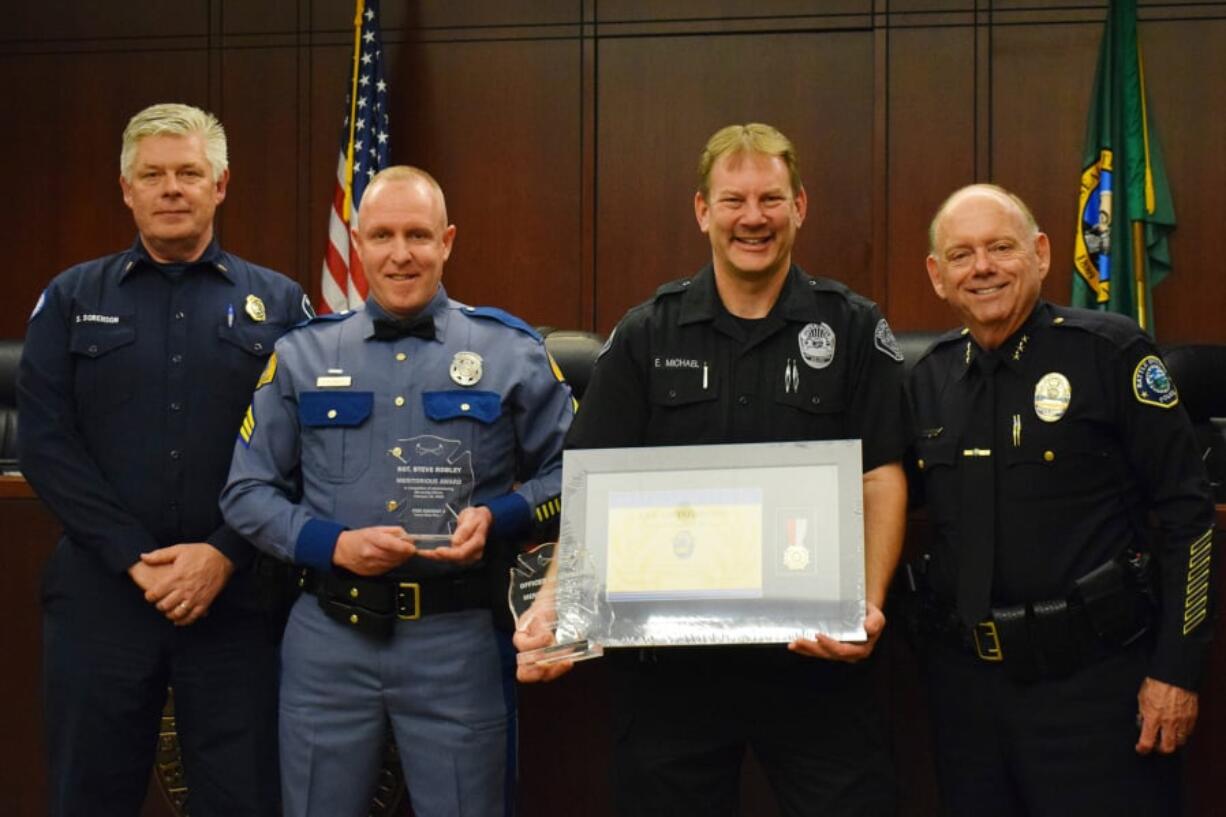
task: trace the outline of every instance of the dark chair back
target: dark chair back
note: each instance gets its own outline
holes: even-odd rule
[[[23,341],[19,339],[0,339],[0,461],[15,461],[17,457],[17,428],[16,387],[17,375],[21,356]]]
[[[579,330],[558,329],[550,327],[542,327],[538,330],[544,336],[546,348],[561,370],[576,399],[581,400],[591,377],[593,366],[604,342],[603,338],[598,334]]]

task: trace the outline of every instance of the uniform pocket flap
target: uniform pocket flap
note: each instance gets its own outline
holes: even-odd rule
[[[269,324],[253,325],[239,325],[229,326],[222,324],[217,331],[220,339],[235,346],[252,355],[266,357],[271,353],[277,340],[286,330],[285,326]]]
[[[423,406],[426,416],[433,421],[444,421],[464,417],[468,417],[490,425],[502,415],[502,399],[499,393],[486,391],[450,390],[452,391],[427,392],[423,393]]]
[[[922,470],[935,466],[953,466],[957,453],[956,449],[957,441],[951,438],[937,438],[935,439],[921,439],[916,441],[915,446],[918,467]]]
[[[374,396],[373,392],[310,391],[299,394],[299,418],[304,426],[315,427],[355,427],[361,425],[370,415],[373,408]]]
[[[136,337],[136,328],[130,324],[80,324],[75,327],[70,339],[70,351],[75,354],[95,358],[133,342]]]

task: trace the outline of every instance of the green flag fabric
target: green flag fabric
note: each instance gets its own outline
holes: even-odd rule
[[[1175,225],[1175,216],[1159,141],[1147,108],[1143,64],[1137,35],[1136,0],[1111,0],[1098,61],[1084,147],[1074,255],[1075,269],[1071,299],[1074,305],[1127,314],[1153,335],[1152,288],[1164,279],[1171,269],[1167,235]]]

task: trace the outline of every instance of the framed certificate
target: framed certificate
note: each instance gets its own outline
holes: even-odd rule
[[[565,451],[561,535],[557,546],[558,618],[576,631],[572,634],[607,647],[786,642],[821,632],[843,640],[863,640],[864,590],[862,471],[859,440]]]

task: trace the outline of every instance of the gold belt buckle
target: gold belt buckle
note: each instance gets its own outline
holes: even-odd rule
[[[977,623],[972,631],[974,639],[977,656],[982,660],[990,662],[1001,662],[1003,658],[997,627],[994,621],[989,620]]]
[[[401,593],[398,593],[397,604],[397,616],[399,620],[405,621],[418,620],[421,616],[421,591],[420,584],[416,582],[399,582],[398,589],[401,591],[411,590],[413,601],[411,613],[407,612],[406,607],[401,600]]]

